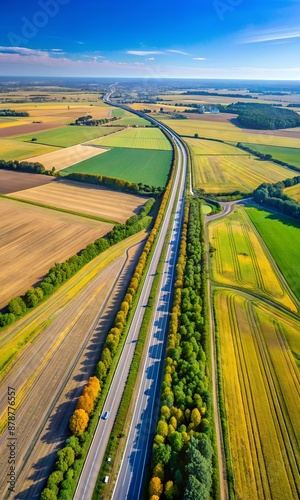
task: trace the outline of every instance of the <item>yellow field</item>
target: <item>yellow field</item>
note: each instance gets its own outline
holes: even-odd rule
[[[151,127],[153,128],[128,128],[122,131],[90,141],[89,143],[106,147],[123,147],[143,149],[164,150],[171,150],[172,148],[171,144],[161,131],[157,128]]]
[[[270,162],[260,160],[255,157],[243,156],[216,156],[194,155],[192,159],[192,163],[193,183],[196,188],[203,188],[207,193],[230,192],[238,190],[242,192],[251,192],[263,182],[277,182],[293,176],[293,171]]]
[[[216,141],[209,140],[185,138],[185,141],[190,147],[192,154],[197,155],[232,155],[239,156],[237,155],[246,156],[250,154],[240,149],[228,144]]]
[[[262,246],[259,239],[250,222],[248,217],[242,208],[236,207],[235,212],[225,218],[212,222],[209,226],[209,232],[210,242],[216,249],[212,257],[211,266],[213,280],[218,283],[238,287],[259,294],[275,301],[295,312],[297,311],[295,305],[279,280],[277,275],[268,255]]]
[[[24,160],[27,158],[42,155],[46,153],[50,153],[60,148],[58,148],[51,146],[47,146],[39,144],[31,143],[27,143],[11,139],[0,139],[0,159],[9,160]]]
[[[104,188],[75,182],[61,181],[55,181],[48,184],[19,191],[9,194],[17,198],[47,204],[47,205],[87,214],[96,216],[123,223],[130,217],[136,213],[146,201],[146,197],[136,196],[132,194],[122,193]]]
[[[0,274],[0,282],[6,285],[1,287],[0,298],[0,307],[5,306],[10,299],[23,293],[44,276],[44,275],[55,262],[62,262],[82,249],[88,244],[107,233],[113,225],[46,209],[32,206],[6,199],[0,199],[0,209],[1,213],[0,226],[1,238],[0,259],[1,263]]]
[[[235,144],[239,142],[246,143],[250,143],[260,145],[271,145],[296,148],[300,146],[299,138],[289,137],[285,136],[288,131],[284,131],[282,136],[272,134],[272,131],[259,131],[259,133],[244,131],[233,124],[229,122],[205,121],[200,119],[175,120],[162,119],[162,121],[179,134],[185,136],[194,136],[195,133],[198,133],[200,137],[224,140]],[[295,131],[300,129],[289,129]]]
[[[285,194],[299,203],[300,203],[300,184],[297,184],[293,186],[285,189],[284,192]]]
[[[299,498],[300,484],[298,465],[300,461],[299,432],[300,412],[299,373],[290,350],[284,337],[297,339],[297,352],[300,353],[299,337],[299,322],[263,303],[258,303],[245,295],[227,290],[218,290],[215,295],[215,306],[220,345],[220,353],[222,373],[222,382],[227,418],[228,432],[236,498],[240,500],[259,500],[263,499],[282,500],[295,500]]]

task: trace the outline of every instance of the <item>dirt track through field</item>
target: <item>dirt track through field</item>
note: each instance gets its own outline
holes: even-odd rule
[[[93,373],[94,367],[99,358],[99,352],[111,323],[111,319],[122,298],[125,288],[128,284],[131,272],[141,249],[141,244],[137,243],[129,252],[129,258],[125,259],[121,244],[118,257],[89,283],[77,296],[51,316],[55,319],[27,350],[19,360],[12,371],[1,383],[1,393],[5,392],[8,384],[15,387],[24,400],[17,412],[18,456],[17,468],[18,478],[15,498],[33,499],[38,498],[45,478],[49,474],[54,458],[54,453],[68,434],[68,421],[76,405],[76,400],[89,376]],[[6,487],[4,474],[0,484],[1,498],[4,498]],[[6,470],[7,462],[5,455],[0,458],[0,467],[2,471]],[[132,237],[131,241],[141,241],[143,235]],[[0,439],[5,450],[4,441],[7,437],[5,432]],[[111,260],[109,249],[107,258]],[[113,284],[118,277],[117,284]]]

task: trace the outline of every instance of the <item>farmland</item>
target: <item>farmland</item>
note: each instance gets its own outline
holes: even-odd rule
[[[24,189],[30,189],[30,188],[42,185],[47,184],[54,181],[55,179],[54,177],[37,174],[34,175],[29,173],[17,172],[6,170],[0,170],[0,194],[6,194],[10,193],[15,190],[20,191]]]
[[[123,223],[132,215],[138,211],[145,202],[146,198],[129,194],[121,193],[100,187],[96,187],[91,185],[65,181],[57,181],[45,185],[11,193],[12,196],[21,199],[41,203],[47,203],[47,205],[87,214],[117,221]]]
[[[194,139],[189,138],[185,138],[185,141],[190,147],[192,154],[197,155],[214,155],[214,156],[218,155],[225,156],[229,155],[240,156],[238,155],[245,156],[250,154],[240,149],[228,144],[216,141],[210,140],[206,140],[194,138]]]
[[[78,172],[120,178],[132,182],[137,183],[141,182],[153,186],[164,186],[166,183],[172,159],[172,152],[168,151],[148,150],[116,147],[107,152],[68,168],[64,169],[62,173]]]
[[[36,138],[36,142],[59,147],[66,147],[73,146],[80,143],[86,142],[98,137],[115,132],[115,127],[98,127],[76,126],[66,126],[64,127],[59,127],[48,131],[35,133],[34,136],[30,134],[15,137],[19,141],[31,141],[33,137]]]
[[[265,146],[254,144],[248,144],[247,146],[263,154],[271,154],[274,158],[291,164],[300,167],[300,142],[298,142],[298,148],[279,147],[275,146]]]
[[[214,281],[220,284],[233,286],[241,288],[269,298],[283,305],[293,311],[297,310],[290,297],[279,280],[273,265],[269,257],[262,246],[259,239],[253,230],[249,220],[243,209],[237,207],[234,213],[225,218],[211,223],[209,229],[211,244],[217,249],[212,258],[212,276]]]
[[[0,273],[0,281],[6,285],[1,289],[0,304],[2,308],[14,296],[19,295],[27,290],[43,276],[55,262],[63,261],[83,248],[89,243],[100,237],[110,230],[112,226],[106,223],[99,222],[28,205],[5,199],[0,199],[1,218],[0,225],[2,243],[0,253],[1,264]]]
[[[295,295],[300,299],[300,264],[299,259],[300,237],[300,224],[292,219],[277,213],[273,213],[252,207],[245,210],[266,244],[274,259]]]
[[[80,162],[86,159],[91,158],[100,154],[108,150],[90,146],[87,144],[77,144],[77,145],[68,147],[61,149],[32,158],[26,158],[26,160],[31,161],[40,162],[47,170],[51,170],[54,167],[56,171],[58,171],[75,164]]]
[[[235,144],[239,142],[263,145],[274,145],[283,147],[296,148],[299,146],[300,133],[298,129],[289,131],[290,130],[264,131],[244,130],[229,122],[213,121],[201,120],[201,116],[199,119],[177,120],[175,119],[171,120],[166,118],[161,120],[167,125],[174,130],[180,135],[193,137],[196,132],[200,137],[223,140],[223,141]]]
[[[300,459],[298,434],[300,414],[299,393],[299,373],[285,338],[293,337],[299,355],[299,322],[277,311],[271,307],[253,300],[245,295],[227,290],[218,290],[215,295],[216,318],[219,335],[223,392],[224,396],[235,491],[237,498],[244,500],[266,498],[291,500],[297,499],[300,486],[297,465]]]
[[[91,143],[105,147],[134,148],[143,149],[164,150],[171,151],[172,148],[170,143],[159,129],[160,128],[130,128],[116,134],[98,139]]]
[[[27,143],[19,141],[12,139],[0,139],[0,159],[9,160],[23,160],[29,157],[33,157],[57,150],[57,148],[50,146],[33,143]]]
[[[275,164],[269,161],[263,161],[256,158],[243,155],[236,156],[234,155],[220,155],[216,156],[210,155],[198,155],[194,154],[192,160],[192,165],[193,183],[196,188],[203,188],[207,193],[230,192],[238,190],[242,192],[251,192],[263,182],[276,182],[293,176],[293,171]],[[217,147],[217,150],[222,148]]]
[[[300,185],[298,184],[297,184],[293,186],[284,190],[285,194],[299,203],[300,203]]]
[[[126,116],[119,119],[116,123],[121,126],[150,126],[150,122],[149,121],[137,116],[132,115],[130,116]]]

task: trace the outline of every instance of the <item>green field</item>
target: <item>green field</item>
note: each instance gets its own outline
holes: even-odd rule
[[[252,207],[246,209],[247,213],[262,237],[270,251],[274,259],[296,296],[300,299],[300,261],[299,257],[300,241],[300,223],[290,218],[281,215],[277,213],[271,213],[265,210]]]
[[[119,147],[72,166],[61,171],[62,173],[81,172],[98,175],[102,174],[107,176],[120,178],[128,181],[137,183],[141,182],[153,186],[165,186],[168,176],[172,159],[172,151],[145,150],[141,149],[121,148]]]
[[[135,126],[133,125],[142,126],[149,126],[151,125],[149,121],[143,118],[133,115],[131,116],[127,116],[120,119],[116,122],[118,125],[127,126]]]
[[[247,146],[260,153],[267,154],[271,154],[274,159],[277,159],[291,164],[300,167],[300,149],[294,148],[283,147],[273,146],[266,146],[254,144],[247,144]],[[300,148],[300,141],[299,143],[299,148]]]
[[[12,139],[0,139],[0,159],[6,160],[24,160],[24,159],[52,152],[57,150],[58,148],[53,147],[45,145],[34,143],[26,143]]]
[[[158,128],[129,128],[107,137],[102,137],[94,141],[93,144],[105,147],[132,148],[144,149],[159,150],[171,150],[172,148],[170,143]]]
[[[16,137],[17,140],[22,141],[31,141],[32,137],[36,138],[38,143],[61,147],[68,147],[91,140],[104,135],[109,134],[118,130],[116,127],[103,127],[99,126],[95,127],[79,126],[65,126],[43,132],[37,132]]]

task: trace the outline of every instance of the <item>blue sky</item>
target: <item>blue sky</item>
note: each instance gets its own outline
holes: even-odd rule
[[[11,0],[1,4],[0,31],[0,75],[13,76],[81,76],[144,77],[270,79],[300,80],[300,0],[154,0],[147,2],[132,0],[122,1],[88,0]]]

